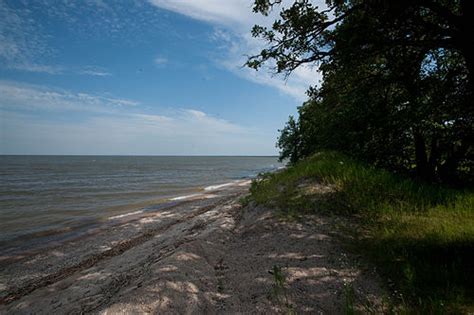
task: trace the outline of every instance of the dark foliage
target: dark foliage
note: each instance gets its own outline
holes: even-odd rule
[[[305,64],[317,64],[323,73],[324,81],[320,89],[309,89],[309,100],[300,107],[298,122],[291,118],[282,131],[278,144],[281,149],[281,158],[289,158],[292,163],[322,149],[337,150],[397,172],[407,172],[424,180],[459,185],[472,182],[474,177],[474,108],[473,103],[474,79],[474,12],[465,0],[404,0],[400,1],[380,0],[327,0],[327,10],[322,10],[303,0],[294,2],[289,8],[283,9],[271,29],[255,26],[252,34],[267,41],[268,47],[258,55],[249,58],[247,65],[256,69],[266,62],[274,63],[276,72],[287,74]],[[266,14],[282,1],[255,0],[254,11]]]

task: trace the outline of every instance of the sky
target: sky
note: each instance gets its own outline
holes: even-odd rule
[[[131,155],[275,155],[279,151],[275,147],[278,131],[287,119],[306,98],[305,92],[310,85],[318,84],[320,77],[316,69],[308,67],[297,69],[287,81],[266,68],[257,71],[242,67],[248,55],[258,52],[266,44],[251,37],[250,30],[254,24],[270,25],[277,12],[265,17],[252,13],[252,0],[131,0],[125,1],[85,0],[81,1],[61,0],[0,0],[0,154]]]

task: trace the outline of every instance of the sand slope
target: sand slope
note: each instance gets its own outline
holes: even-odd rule
[[[343,282],[352,283],[359,308],[368,301],[379,307],[383,291],[375,274],[361,267],[354,258],[345,253],[332,233],[333,221],[328,218],[312,216],[301,222],[290,223],[279,220],[272,211],[256,207],[241,207],[237,199],[248,191],[245,185],[236,185],[211,192],[206,198],[197,198],[160,211],[134,218],[103,231],[97,231],[86,237],[37,253],[2,262],[0,277],[1,299],[0,314],[64,314],[95,313],[102,314],[135,313],[207,314],[258,313],[285,313],[289,311],[330,314],[343,312],[346,295]],[[272,272],[273,266],[278,266],[285,278],[283,287],[275,291],[275,278]]]

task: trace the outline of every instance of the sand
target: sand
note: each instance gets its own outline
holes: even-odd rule
[[[307,216],[303,221],[289,222],[279,219],[275,211],[251,205],[242,207],[238,200],[248,192],[248,181],[233,185],[217,187],[198,196],[192,196],[157,212],[141,213],[125,217],[116,225],[94,231],[78,239],[42,250],[4,259],[0,263],[0,314],[79,314],[83,313],[106,314],[176,314],[297,313],[328,314],[343,313],[348,296],[348,288],[353,288],[356,309],[363,310],[369,303],[371,310],[382,310],[382,298],[385,294],[379,278],[370,266],[347,252],[341,244],[335,228],[335,219],[317,215]],[[284,280],[276,286],[274,266]]]

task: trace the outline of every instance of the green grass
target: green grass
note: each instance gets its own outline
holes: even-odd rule
[[[279,173],[265,175],[251,185],[251,199],[256,203],[275,208],[283,215],[290,217],[297,217],[305,213],[317,212],[332,213],[356,218],[360,228],[355,234],[357,250],[364,252],[376,265],[389,284],[400,294],[399,298],[415,312],[433,313],[458,312],[474,312],[474,193],[470,191],[461,191],[418,182],[361,163],[335,152],[322,152]]]
[[[352,315],[356,314],[355,308],[354,305],[354,292],[353,288],[351,284],[345,283],[344,286],[344,294],[345,298],[344,313],[346,315]]]
[[[293,309],[293,305],[289,303],[288,294],[286,286],[286,277],[281,267],[274,265],[270,272],[273,276],[274,283],[272,290],[272,295],[277,302],[282,308],[285,314],[295,314]]]

